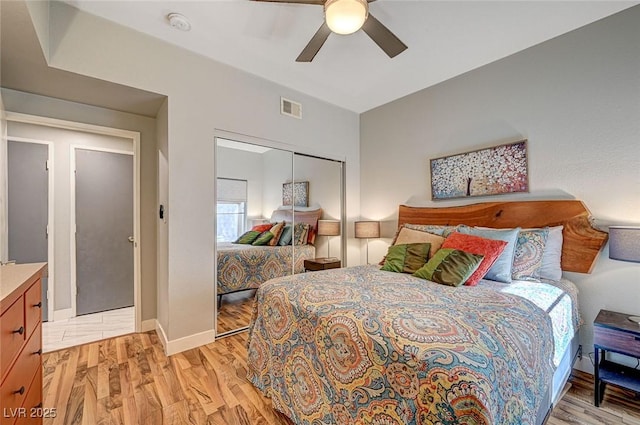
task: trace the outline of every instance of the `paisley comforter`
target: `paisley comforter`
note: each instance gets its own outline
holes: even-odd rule
[[[218,243],[217,250],[217,294],[220,295],[248,289],[254,289],[267,280],[291,274],[292,264],[295,266],[294,273],[300,273],[304,271],[304,260],[315,258],[315,249],[314,245],[284,246],[258,246],[228,243]]]
[[[440,285],[404,274],[381,271],[373,266],[361,266],[278,278],[261,285],[257,293],[249,338],[248,377],[255,386],[272,399],[273,406],[299,424],[533,424],[553,371],[553,333],[551,320],[544,310],[522,297],[483,286],[457,288]]]

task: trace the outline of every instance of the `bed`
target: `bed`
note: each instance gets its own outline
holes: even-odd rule
[[[313,234],[306,238],[304,243],[271,246],[256,246],[249,244],[240,244],[228,242],[218,242],[217,247],[217,293],[219,306],[224,295],[242,291],[253,290],[257,288],[264,282],[273,278],[304,272],[304,260],[315,258],[316,251],[314,244],[315,239]],[[288,209],[286,210],[275,210],[272,214],[270,222],[301,223],[309,225],[309,232],[313,232],[317,227],[317,221],[322,213],[321,208],[309,211],[295,211]]]
[[[568,281],[516,282],[506,284],[482,280],[478,286],[448,287],[403,274],[383,271],[376,266],[360,266],[350,268],[279,278],[265,283],[257,292],[249,338],[248,377],[255,386],[272,399],[273,406],[298,424],[325,423],[347,424],[358,423],[408,424],[413,423],[542,424],[560,395],[578,351],[577,334],[580,323],[575,286]],[[463,207],[431,208],[400,207],[398,223],[486,226],[493,228],[563,226],[562,270],[589,273],[601,246],[606,242],[606,234],[590,227],[587,209],[578,201],[532,201],[522,202],[477,204]]]

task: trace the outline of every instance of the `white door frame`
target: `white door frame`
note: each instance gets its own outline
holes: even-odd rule
[[[48,208],[47,231],[47,243],[48,247],[47,251],[48,261],[47,302],[47,320],[52,322],[54,318],[54,297],[55,283],[54,278],[55,274],[54,249],[55,249],[54,202],[54,143],[50,141],[20,137],[8,136],[7,138],[8,142],[18,142],[47,145],[48,149],[48,157],[47,161],[48,171]]]
[[[135,322],[135,332],[141,332],[141,282],[140,259],[141,246],[140,233],[140,222],[141,218],[140,205],[140,132],[126,130],[64,120],[6,111],[6,121],[25,123],[96,134],[119,137],[132,140],[134,161],[134,300]],[[70,282],[71,288],[73,311],[73,317],[75,314],[75,282]],[[75,262],[71,272],[75,276]],[[75,205],[71,212],[75,215]],[[75,245],[75,236],[71,239]]]
[[[133,151],[78,144],[71,144],[70,147],[70,273],[71,295],[71,317],[77,317],[77,269],[76,240],[76,152],[78,149],[109,153],[128,155],[134,156],[134,176],[136,175],[135,164],[135,152]],[[137,273],[137,266],[136,261],[138,240],[137,236],[134,236],[134,309],[136,312],[136,319],[138,315],[138,301],[135,280]],[[135,233],[135,220],[136,212],[135,207],[136,199],[135,176],[134,178],[134,235]],[[136,331],[138,331],[137,325],[138,321],[136,320]]]

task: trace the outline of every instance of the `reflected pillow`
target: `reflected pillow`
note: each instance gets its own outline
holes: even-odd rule
[[[266,224],[261,224],[253,226],[251,230],[256,231],[257,231],[260,233],[271,229],[274,224],[272,223],[264,223]]]
[[[390,246],[387,253],[384,264],[381,269],[382,270],[401,273],[413,273],[422,267],[427,262],[430,248],[430,243],[413,243],[411,244],[401,244]]]
[[[453,232],[443,243],[442,248],[453,248],[477,255],[482,255],[484,258],[479,266],[464,284],[470,286],[476,285],[485,275],[503,251],[507,244],[506,241],[489,239],[457,232]]]
[[[293,225],[293,238],[292,236],[293,245],[306,245],[307,243],[308,232],[309,228],[309,224],[301,223],[297,223]]]
[[[278,243],[279,246],[283,246],[290,245],[292,240],[292,225],[285,225],[282,232],[279,240]]]
[[[252,243],[252,245],[257,246],[263,246],[268,244],[269,242],[274,236],[269,230],[267,230],[259,235]]]
[[[268,245],[272,246],[276,246],[277,245],[282,233],[285,223],[284,221],[274,225],[269,231],[273,234],[273,238],[269,241]]]
[[[251,244],[260,236],[261,232],[252,230],[246,232],[237,239],[234,243],[239,244]]]
[[[521,228],[507,229],[499,229],[476,227],[460,226],[457,232],[477,236],[488,239],[500,240],[508,242],[502,253],[488,271],[484,278],[509,284],[512,280],[512,271],[518,236]]]
[[[540,269],[542,265],[545,247],[549,232],[549,229],[530,229],[528,230],[521,230],[519,233],[512,271],[512,278],[515,280],[539,280],[540,276]]]
[[[459,286],[465,283],[478,268],[483,260],[483,255],[476,255],[460,250],[449,248],[442,248],[427,263],[413,274],[414,276],[429,280],[434,282],[451,286]]]

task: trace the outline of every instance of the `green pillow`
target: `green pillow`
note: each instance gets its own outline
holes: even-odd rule
[[[251,230],[246,232],[237,239],[234,243],[239,244],[250,244],[256,240],[260,235],[261,233],[258,231],[256,231]]]
[[[274,236],[275,235],[268,230],[263,232],[252,242],[252,245],[257,246],[262,246],[267,245],[270,240],[274,237]]]
[[[429,280],[434,282],[451,286],[459,286],[465,283],[468,278],[474,273],[482,261],[485,256],[472,254],[467,252],[451,248],[444,248],[437,251],[435,255],[422,267],[412,275],[414,276]]]
[[[431,243],[413,243],[411,244],[402,244],[390,246],[387,253],[384,264],[380,270],[403,273],[413,273],[422,267],[427,262]]]

